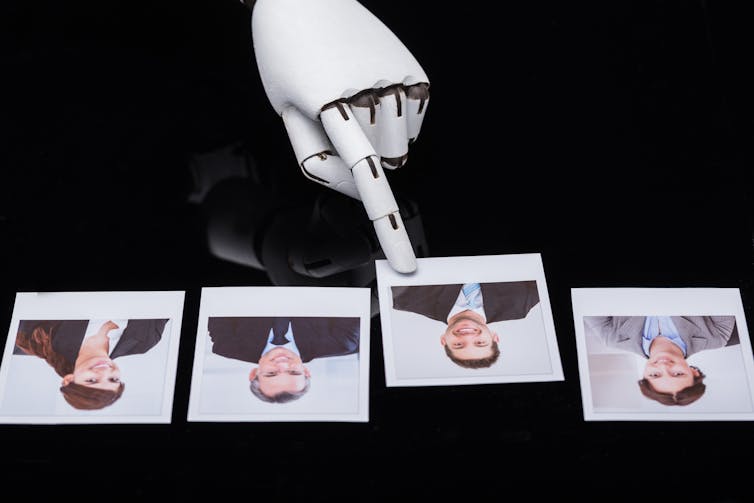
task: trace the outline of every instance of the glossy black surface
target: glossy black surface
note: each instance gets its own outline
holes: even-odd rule
[[[327,192],[300,176],[282,124],[264,96],[251,49],[248,10],[235,0],[193,2],[3,3],[0,12],[3,82],[0,193],[0,328],[7,331],[16,291],[187,290],[172,424],[105,426],[0,426],[0,473],[16,487],[68,487],[66,481],[132,496],[161,492],[187,497],[200,488],[244,490],[250,499],[259,491],[325,501],[344,489],[357,501],[371,494],[398,495],[399,480],[422,490],[464,489],[467,482],[490,486],[496,494],[528,477],[543,481],[528,488],[536,494],[556,479],[561,490],[619,485],[621,494],[643,494],[642,474],[672,469],[679,490],[712,491],[703,501],[745,501],[754,445],[754,430],[749,422],[584,423],[569,293],[573,286],[716,286],[741,288],[748,321],[752,321],[752,201],[750,140],[754,127],[749,70],[752,39],[747,9],[701,2],[542,2],[507,5],[494,15],[481,1],[450,6],[426,1],[364,1],[412,50],[432,80],[431,101],[422,132],[403,170],[389,173],[391,186],[413,212],[428,257],[542,252],[566,380],[562,382],[422,388],[385,388],[379,315],[373,316],[369,424],[196,424],[185,421],[200,294],[202,286],[301,284],[369,284],[373,249],[350,233],[344,239],[357,271],[315,280],[270,262],[254,268],[210,254],[206,236],[207,199],[199,198],[191,168],[206,154],[233,147],[254,165],[255,181],[278,196],[266,206],[272,215],[293,215],[293,229]],[[481,216],[468,219],[459,206],[472,199]],[[291,247],[281,230],[276,247]]]

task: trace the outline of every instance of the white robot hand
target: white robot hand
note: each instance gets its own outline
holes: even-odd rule
[[[386,258],[396,271],[410,273],[416,269],[416,259],[394,197],[382,168],[395,169],[406,163],[409,144],[418,137],[429,99],[429,79],[417,61],[395,34],[356,0],[257,0],[254,4],[247,1],[252,6],[252,39],[261,80],[271,104],[282,118],[298,162],[307,178],[362,201],[367,214],[372,222]]]

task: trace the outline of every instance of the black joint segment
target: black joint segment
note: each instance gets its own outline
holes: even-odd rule
[[[407,154],[396,158],[381,157],[381,162],[393,167],[394,168],[399,168],[405,164],[407,160]]]
[[[389,214],[388,216],[392,227],[394,228],[392,229],[398,230],[399,228],[399,226],[397,220],[394,215],[395,214]]]
[[[367,157],[366,159],[368,164],[369,164],[372,174],[375,179],[379,179],[379,173],[375,164],[371,157]]]
[[[309,172],[306,168],[304,164],[307,160],[313,157],[317,157],[321,160],[325,160],[327,156],[321,157],[325,153],[320,153],[312,156],[303,161],[300,166],[305,177],[312,180],[325,185],[329,185],[331,183],[326,180],[319,177]]]
[[[337,108],[340,113],[342,117],[346,121],[350,119],[346,111],[342,100],[338,100],[327,104],[322,107],[321,110],[323,112],[332,108]]]
[[[402,114],[401,93],[404,87],[402,84],[396,84],[387,86],[378,90],[377,93],[380,98],[384,98],[389,95],[393,95],[395,97],[397,109],[397,116],[401,118]]]
[[[372,89],[367,89],[356,94],[349,98],[348,102],[352,107],[365,108],[370,108],[370,124],[375,124],[376,114],[376,107],[379,103],[376,91]]]
[[[406,94],[409,99],[418,100],[420,101],[419,106],[417,113],[420,114],[423,112],[426,102],[429,98],[429,83],[419,83],[414,85],[406,87]]]

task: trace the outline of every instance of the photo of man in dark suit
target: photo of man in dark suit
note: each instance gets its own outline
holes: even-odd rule
[[[531,309],[539,303],[539,295],[535,281],[518,281],[514,282],[449,284],[443,285],[395,286],[391,288],[393,300],[393,309],[412,312],[446,324],[447,326],[440,338],[440,342],[450,360],[463,368],[482,368],[489,367],[497,361],[500,355],[499,342],[499,335],[488,328],[489,323],[525,318]]]
[[[249,373],[250,389],[253,395],[266,402],[283,403],[298,399],[309,390],[311,383],[311,373],[304,364],[314,359],[359,353],[360,318],[312,317],[209,317],[208,330],[212,343],[212,352],[221,356],[257,364]]]

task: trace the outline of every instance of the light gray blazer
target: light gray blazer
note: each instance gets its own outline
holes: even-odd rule
[[[740,343],[734,316],[672,316],[671,318],[687,347],[687,357],[702,350],[719,348]],[[595,330],[607,346],[632,352],[646,358],[642,346],[642,336],[645,320],[645,316],[586,316],[584,320],[585,328]]]

